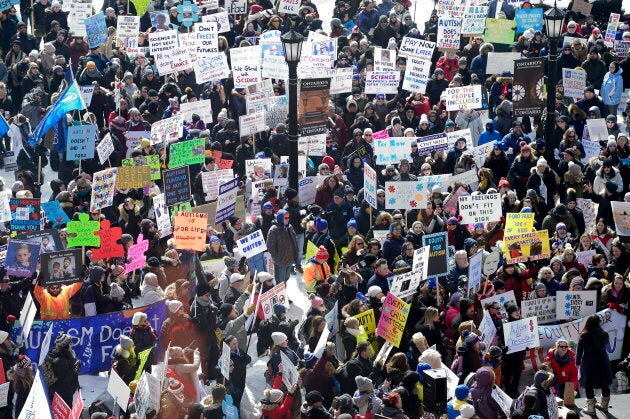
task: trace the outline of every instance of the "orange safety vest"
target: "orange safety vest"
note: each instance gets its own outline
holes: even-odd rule
[[[44,320],[68,319],[71,315],[70,310],[70,298],[82,287],[83,283],[81,281],[68,286],[62,286],[62,289],[59,295],[55,297],[50,294],[42,287],[38,285],[35,286],[34,295],[40,304],[40,318]]]

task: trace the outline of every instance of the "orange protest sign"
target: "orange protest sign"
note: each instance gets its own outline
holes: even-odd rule
[[[205,251],[206,234],[208,223],[208,214],[200,213],[178,212],[175,216],[174,223],[174,241],[177,249],[186,249],[200,251]]]

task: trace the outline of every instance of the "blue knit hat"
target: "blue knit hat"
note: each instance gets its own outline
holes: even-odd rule
[[[353,218],[347,222],[347,228],[351,227],[355,227],[353,228],[358,229],[358,225],[357,221]]]
[[[262,210],[273,210],[273,206],[271,202],[267,201],[269,202],[265,202],[262,207]]]
[[[274,304],[273,309],[275,315],[278,316],[285,313],[287,311],[285,306],[281,304]]]
[[[328,227],[328,221],[322,218],[317,218],[315,222],[316,230],[319,232],[321,232],[327,229]]]
[[[416,372],[418,373],[420,377],[419,380],[422,384],[424,379],[423,377],[423,373],[422,372],[426,370],[430,370],[431,368],[431,366],[427,363],[419,363],[417,366]]]
[[[314,354],[308,351],[305,351],[303,357],[305,363],[305,367],[310,369],[314,366],[318,359]]]
[[[470,393],[470,390],[468,386],[461,384],[463,385],[458,385],[455,390],[455,396],[457,400],[463,400],[467,399]]]

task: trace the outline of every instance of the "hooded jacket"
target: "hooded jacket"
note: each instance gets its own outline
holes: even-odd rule
[[[492,397],[493,384],[492,373],[484,367],[482,367],[476,371],[476,378],[471,388],[471,397],[474,401],[475,413],[481,419],[491,419],[504,418],[505,416],[501,408],[498,404]]]
[[[623,81],[622,76],[623,70],[620,66],[616,73],[607,72],[604,77],[601,85],[600,94],[605,105],[618,105],[621,100],[621,95],[623,91]]]
[[[286,210],[279,210],[276,216],[277,224],[274,224],[269,230],[267,238],[267,247],[275,264],[282,266],[289,266],[296,262],[297,252],[296,235],[291,224],[285,226],[284,219],[284,215],[287,213]]]

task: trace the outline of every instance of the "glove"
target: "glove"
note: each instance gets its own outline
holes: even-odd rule
[[[255,307],[254,304],[252,304],[246,309],[245,313],[246,311],[247,316],[249,316],[255,311]]]
[[[511,147],[510,146],[506,152],[507,155],[512,155],[513,153],[513,148]]]

